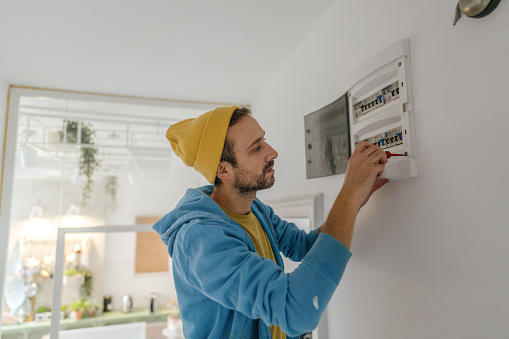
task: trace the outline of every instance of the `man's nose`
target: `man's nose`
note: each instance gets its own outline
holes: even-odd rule
[[[270,151],[267,157],[268,161],[270,161],[276,159],[278,157],[278,153],[273,147],[268,144],[267,143],[268,147],[269,145]]]

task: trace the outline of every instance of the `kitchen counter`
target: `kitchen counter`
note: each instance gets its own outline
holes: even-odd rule
[[[63,330],[78,328],[109,325],[133,322],[139,322],[143,321],[148,323],[159,322],[166,322],[168,315],[178,316],[178,310],[161,310],[150,314],[147,309],[139,309],[129,313],[123,313],[119,311],[112,311],[103,313],[95,317],[85,318],[75,321],[68,318],[60,320],[60,329]],[[37,332],[42,335],[49,333],[51,321],[30,322],[16,325],[3,325],[1,331],[2,338],[18,338],[29,339],[31,334]]]

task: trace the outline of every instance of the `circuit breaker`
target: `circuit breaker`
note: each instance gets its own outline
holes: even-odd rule
[[[401,40],[377,54],[361,66],[353,75],[351,81],[353,85],[348,92],[349,115],[351,150],[362,140],[377,145],[393,154],[404,154],[404,156],[392,157],[388,159],[383,176],[393,180],[417,177],[418,173],[412,91],[409,40]]]

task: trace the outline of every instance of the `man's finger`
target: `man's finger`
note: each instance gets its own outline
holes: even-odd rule
[[[381,178],[376,180],[373,186],[372,192],[374,192],[389,182],[389,179],[387,178]]]
[[[374,192],[375,192],[390,181],[388,180],[390,179],[384,178],[380,179],[377,179],[374,183],[368,195],[365,200],[362,204],[361,207],[363,207],[367,202],[370,198]]]
[[[377,179],[374,183],[369,194],[368,198],[375,192],[389,182],[389,179],[385,178],[380,178],[382,179]]]
[[[355,148],[352,154],[358,154],[363,152],[368,148],[371,146],[375,146],[371,144],[366,142],[367,141],[360,141]]]
[[[387,156],[385,152],[377,146],[375,146],[375,148],[372,153],[369,154],[370,159],[376,164],[380,163],[383,164],[387,163]],[[365,151],[368,152],[370,152],[370,150]]]

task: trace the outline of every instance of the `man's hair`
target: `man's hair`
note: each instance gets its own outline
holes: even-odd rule
[[[223,161],[229,162],[234,168],[238,166],[237,161],[235,154],[233,150],[234,145],[233,145],[232,141],[228,140],[228,138],[225,138],[224,146],[221,155],[220,162]],[[242,107],[235,110],[232,115],[229,123],[228,128],[232,127],[244,117],[251,114],[250,108]],[[220,186],[223,182],[216,176],[214,183],[214,185]]]

